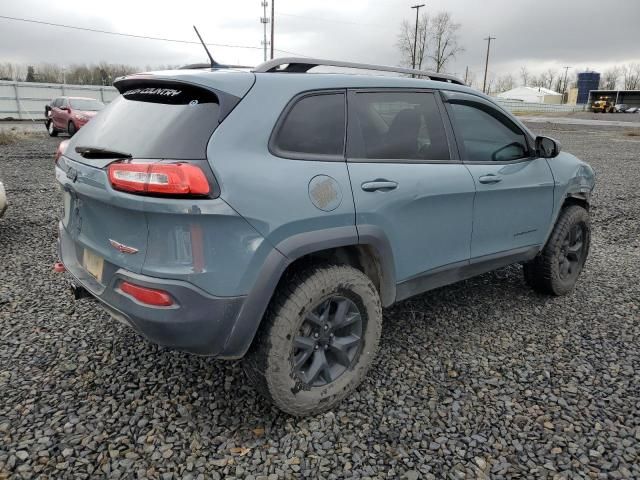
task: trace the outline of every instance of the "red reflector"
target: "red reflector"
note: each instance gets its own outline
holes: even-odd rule
[[[208,181],[203,171],[197,166],[187,163],[124,163],[116,162],[109,165],[108,171],[110,181],[114,189],[136,193],[150,193],[166,195],[205,195],[209,193],[210,189]]]
[[[54,158],[55,163],[56,163],[66,150],[69,140],[65,140],[61,141],[56,150]]]
[[[66,271],[66,269],[65,265],[61,262],[57,262],[55,263],[54,264],[54,271],[57,273],[61,273]]]
[[[135,285],[124,280],[120,285],[120,290],[130,295],[142,303],[155,306],[170,306],[174,303],[171,297],[168,293],[161,290],[158,290]]]

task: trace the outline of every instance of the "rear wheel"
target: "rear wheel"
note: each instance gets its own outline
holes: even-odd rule
[[[67,130],[70,137],[71,137],[75,134],[77,130],[75,124],[71,121],[69,121]]]
[[[47,127],[48,134],[52,137],[54,137],[58,135],[58,131],[56,130],[54,125],[53,120],[50,119],[48,122]]]
[[[542,252],[533,260],[524,265],[524,274],[526,282],[537,291],[554,295],[564,295],[573,290],[587,258],[590,244],[590,230],[589,213],[583,208],[575,205],[564,209],[561,213],[552,233]]]
[[[377,351],[381,331],[382,315],[380,300],[376,289],[368,277],[354,267],[335,266],[315,266],[304,272],[292,275],[281,287],[264,319],[259,333],[244,363],[245,371],[262,395],[282,410],[293,415],[306,415],[327,410],[339,402],[359,385],[372,363]]]

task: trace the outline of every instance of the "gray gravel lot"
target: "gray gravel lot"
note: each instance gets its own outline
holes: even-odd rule
[[[245,381],[239,365],[172,352],[150,344],[125,327],[113,321],[87,300],[74,304],[61,276],[53,273],[59,197],[54,185],[52,154],[58,141],[41,135],[0,150],[0,176],[7,186],[11,207],[0,223],[0,477],[35,478],[284,478],[303,476],[310,478],[640,478],[640,139],[624,135],[625,129],[543,125],[532,125],[533,130],[559,138],[566,149],[589,161],[596,169],[598,184],[594,198],[592,253],[574,294],[559,299],[540,296],[526,288],[518,265],[419,296],[386,310],[380,357],[362,387],[335,411],[306,419],[293,419],[265,404]]]

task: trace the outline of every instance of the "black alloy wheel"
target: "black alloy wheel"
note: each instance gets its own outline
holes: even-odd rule
[[[359,354],[363,328],[363,322],[361,314],[355,303],[347,298],[337,295],[324,300],[307,314],[293,343],[293,353],[294,371],[301,381],[307,385],[317,387],[326,385],[334,381],[353,365]]]
[[[561,279],[566,280],[571,278],[579,273],[585,250],[586,245],[584,241],[586,227],[583,222],[572,225],[572,226],[565,237],[561,246],[560,255],[558,256],[559,274]]]

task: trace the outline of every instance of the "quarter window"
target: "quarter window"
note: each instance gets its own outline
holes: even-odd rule
[[[462,140],[466,153],[466,160],[475,162],[512,161],[528,156],[529,151],[524,133],[512,122],[498,112],[488,109],[481,109],[465,104],[453,103],[451,107],[455,119],[457,136]]]
[[[450,155],[445,130],[434,94],[427,92],[360,92],[355,94],[353,107],[350,101],[350,107],[353,111],[354,127],[350,157],[373,159],[414,160],[450,160]]]
[[[289,154],[298,155],[319,155],[344,156],[345,120],[345,97],[343,93],[332,93],[330,94],[317,94],[301,98],[289,111],[276,136],[275,145],[277,151],[285,156]]]

